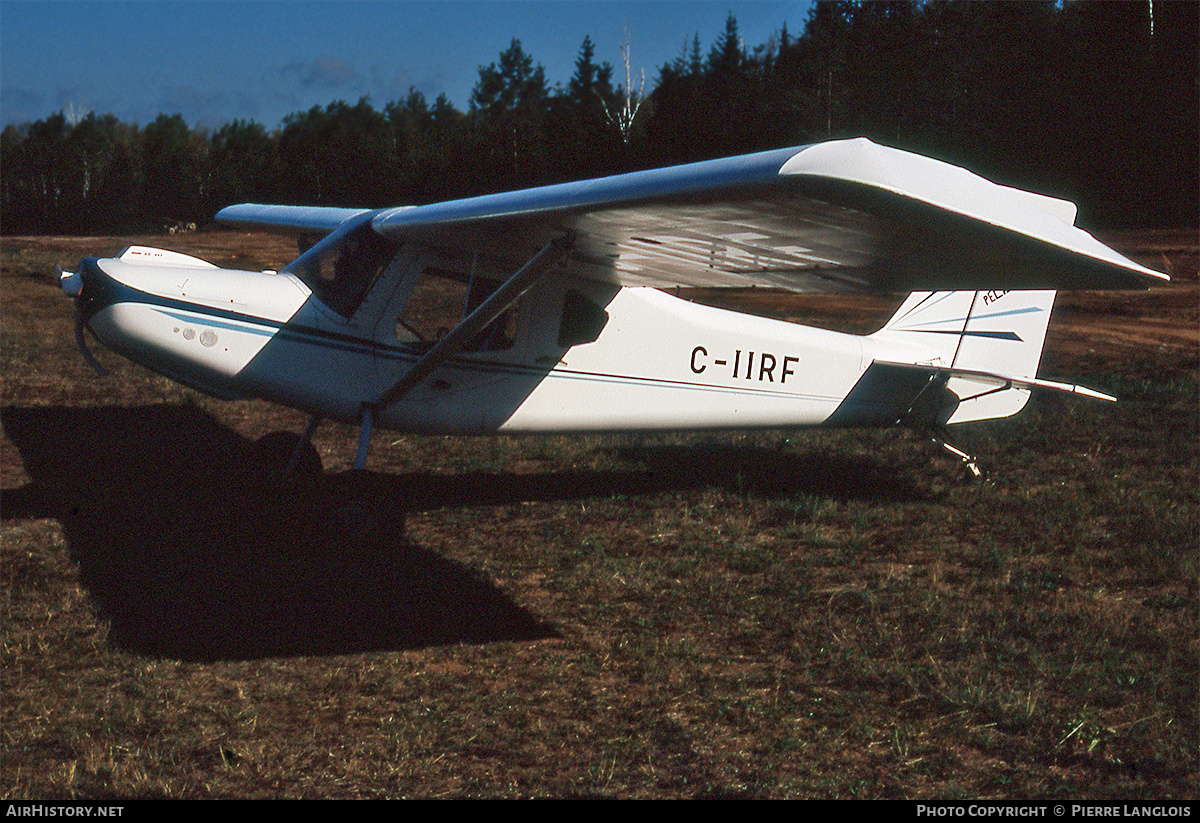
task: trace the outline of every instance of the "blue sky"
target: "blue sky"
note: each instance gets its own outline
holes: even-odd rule
[[[287,114],[340,99],[353,103],[366,94],[377,108],[417,87],[432,101],[441,92],[464,111],[480,66],[494,62],[514,37],[545,70],[550,86],[569,80],[584,36],[591,36],[598,60],[612,63],[621,80],[624,31],[628,28],[633,69],[644,69],[649,92],[661,65],[677,56],[697,33],[705,52],[724,29],[726,15],[733,13],[748,47],[760,46],[786,22],[791,33],[800,32],[808,15],[809,0],[622,2],[618,0],[565,2],[466,0],[417,1],[275,0],[134,1],[0,0],[0,125],[43,118],[69,106],[78,112],[114,113],[120,120],[144,125],[161,113],[181,113],[189,125],[214,127],[236,118],[248,118],[273,128]]]

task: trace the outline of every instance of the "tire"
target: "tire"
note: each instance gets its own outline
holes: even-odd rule
[[[290,432],[272,432],[260,438],[255,445],[255,461],[257,466],[263,473],[284,479],[284,477],[297,446],[302,441],[300,436]],[[323,465],[319,454],[311,442],[304,441],[299,457],[286,479],[310,479],[320,476],[323,472]]]

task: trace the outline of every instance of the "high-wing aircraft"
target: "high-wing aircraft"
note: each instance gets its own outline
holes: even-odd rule
[[[86,258],[59,282],[77,303],[76,334],[87,357],[84,328],[114,351],[200,391],[223,398],[263,398],[306,411],[312,422],[289,450],[294,467],[319,420],[332,419],[361,427],[355,467],[365,467],[372,428],[460,434],[831,426],[909,426],[926,433],[975,468],[975,459],[945,442],[946,425],[1015,414],[1038,387],[1112,399],[1081,387],[1036,377],[1056,289],[1142,289],[1168,279],[1127,259],[1076,227],[1073,203],[992,183],[959,167],[858,138],[428,205],[377,210],[249,204],[229,206],[215,216],[226,224],[295,233],[302,252],[280,271],[230,271],[180,253],[131,245],[116,258]],[[908,295],[890,320],[873,335],[851,335],[709,307],[672,296],[663,288],[755,285],[802,291],[860,290]]]

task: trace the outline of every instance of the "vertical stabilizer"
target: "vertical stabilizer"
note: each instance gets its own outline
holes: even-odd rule
[[[929,359],[920,362],[958,370],[983,372],[1027,379],[1035,379],[1042,352],[1055,295],[1054,291],[992,291],[916,292],[910,295],[882,330],[869,337],[881,344],[896,343],[905,346],[918,346]],[[948,423],[1010,416],[1023,408],[1029,396],[1027,387],[997,388],[994,382],[975,381],[968,377],[954,376],[946,385],[961,401]]]

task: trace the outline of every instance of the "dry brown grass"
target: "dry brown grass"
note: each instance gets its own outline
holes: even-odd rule
[[[995,481],[964,485],[951,464],[902,431],[498,439],[376,437],[369,476],[348,474],[355,432],[329,424],[317,431],[327,475],[312,487],[281,494],[251,469],[250,442],[270,430],[302,427],[300,415],[263,404],[213,402],[99,351],[112,376],[95,378],[73,347],[69,305],[52,282],[53,265],[121,245],[119,240],[32,238],[3,240],[3,425],[3,631],[0,793],[7,799],[167,797],[462,797],[1197,798],[1198,777],[1197,486],[1197,248],[1195,234],[1115,238],[1129,252],[1176,275],[1173,285],[1144,294],[1062,297],[1041,373],[1080,381],[1123,397],[1117,406],[1041,396],[1018,419],[965,428],[961,439],[987,456]],[[284,240],[202,232],[168,242],[221,263],[276,267],[289,256]],[[886,307],[834,303],[824,319],[868,326]],[[811,321],[821,307],[774,294],[765,309]]]

